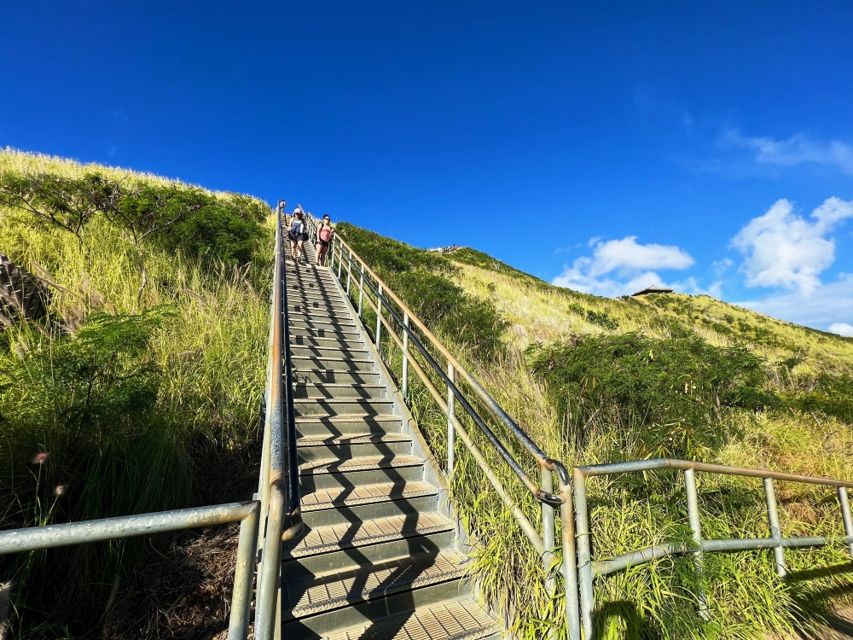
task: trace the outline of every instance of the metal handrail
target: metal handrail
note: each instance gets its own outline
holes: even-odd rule
[[[293,379],[287,304],[287,272],[285,265],[281,212],[276,212],[276,220],[269,357],[266,402],[266,415],[259,490],[262,506],[262,520],[265,524],[264,533],[259,545],[263,549],[258,574],[258,588],[255,623],[255,637],[264,640],[271,640],[280,621],[280,612],[277,607],[281,569],[281,543],[297,535],[302,527],[293,395]]]
[[[551,573],[555,555],[555,507],[559,507],[562,525],[563,560],[561,568],[564,578],[567,623],[571,638],[579,638],[579,608],[576,585],[574,523],[572,515],[572,497],[569,472],[561,462],[547,457],[543,451],[506,412],[478,381],[444,346],[417,316],[340,236],[336,235],[329,256],[331,270],[346,293],[350,295],[354,264],[358,269],[358,315],[362,315],[364,298],[378,315],[374,338],[378,347],[383,325],[403,354],[403,394],[405,399],[408,383],[408,368],[413,368],[448,420],[447,475],[452,475],[454,463],[454,445],[457,433],[542,559],[546,574],[547,587],[553,595],[556,591],[556,581]],[[503,486],[481,452],[454,413],[457,401],[471,419],[477,428],[536,500],[542,504],[542,536],[538,534],[535,527]],[[476,396],[532,456],[541,469],[541,486],[537,486],[478,412],[457,383],[457,374],[474,390]],[[421,355],[446,388],[446,397],[441,393],[417,361],[409,355],[410,345]],[[448,363],[446,372],[430,351],[431,345]],[[552,473],[558,474],[559,493],[553,493]],[[313,232],[318,222],[309,213],[306,217]],[[413,329],[417,329],[428,339],[428,346]],[[344,280],[344,251],[346,251],[346,286]],[[366,291],[373,294],[375,301],[364,295]],[[382,313],[386,309],[392,323]],[[396,336],[395,325],[402,335]]]
[[[847,489],[853,488],[853,482],[835,479],[791,474],[762,469],[743,468],[673,459],[653,459],[648,460],[582,466],[576,467],[573,472],[577,539],[577,557],[579,577],[580,612],[584,636],[588,639],[593,637],[594,629],[593,613],[595,605],[593,583],[594,577],[607,575],[672,555],[693,554],[697,572],[702,574],[704,553],[765,549],[773,550],[776,573],[783,578],[787,573],[784,555],[784,549],[824,546],[833,542],[822,536],[782,537],[773,480],[828,486],[836,489],[845,533],[840,542],[847,545],[853,558],[853,529]],[[589,520],[586,492],[586,478],[644,471],[670,469],[683,471],[684,475],[688,520],[693,539],[691,545],[667,543],[634,550],[606,560],[596,561],[592,560]],[[763,479],[770,537],[762,538],[703,539],[695,475],[696,471],[711,474],[758,478]],[[704,593],[699,589],[699,613],[708,618],[708,606]]]

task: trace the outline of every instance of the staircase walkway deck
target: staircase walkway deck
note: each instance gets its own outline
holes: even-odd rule
[[[407,415],[374,351],[368,345],[356,314],[338,283],[327,268],[314,266],[314,249],[306,246],[309,263],[294,264],[286,247],[288,316],[290,329],[303,530],[284,550],[282,573],[282,638],[327,638],[337,640],[402,640],[502,638],[498,622],[475,600],[464,578],[468,559],[459,542],[454,517],[439,505],[441,491],[425,457],[419,455],[405,424]]]

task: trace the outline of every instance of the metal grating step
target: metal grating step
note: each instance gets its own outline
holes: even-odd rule
[[[290,556],[297,558],[400,539],[453,530],[453,523],[447,517],[437,512],[425,512],[390,516],[357,522],[349,522],[313,528],[290,549]]]
[[[405,434],[399,433],[391,434],[358,434],[306,437],[301,437],[297,439],[297,447],[345,446],[343,445],[384,443],[391,442],[410,442],[411,438]]]
[[[364,601],[384,597],[402,591],[407,591],[461,578],[465,574],[466,558],[457,552],[445,552],[424,556],[404,556],[351,571],[316,576],[313,580],[283,584],[283,618],[287,620],[320,613]]]
[[[369,456],[347,459],[333,458],[307,461],[299,465],[300,475],[336,473],[351,471],[382,469],[419,466],[424,464],[424,460],[418,457],[410,455],[395,455],[393,456]]]
[[[351,506],[433,495],[437,493],[436,487],[429,483],[421,481],[412,482],[382,483],[349,487],[337,487],[317,490],[302,496],[302,512],[307,512],[344,506]]]
[[[294,393],[294,398],[315,399],[314,400],[336,398],[340,399],[345,398],[380,399],[385,396],[386,387],[382,385],[333,383],[312,383],[300,381],[295,384]]]
[[[494,620],[473,598],[465,597],[447,601],[442,601],[414,611],[360,624],[326,636],[326,640],[433,640],[439,638],[447,640],[480,640],[491,637],[499,631]]]

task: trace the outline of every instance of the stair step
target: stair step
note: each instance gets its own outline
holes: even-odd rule
[[[382,385],[373,385],[334,383],[330,384],[299,382],[294,387],[294,398],[316,399],[329,398],[344,398],[383,399],[386,394],[386,387]]]
[[[364,485],[393,482],[400,483],[424,481],[424,467],[423,462],[413,456],[397,455],[395,464],[380,464],[380,458],[374,458],[374,463],[366,467],[348,467],[338,468],[326,466],[315,469],[311,468],[300,474],[300,485],[303,492],[310,493],[318,490],[334,488],[350,488]],[[341,462],[335,459],[334,463]]]
[[[386,640],[424,640],[440,638],[444,640],[482,640],[497,636],[499,630],[495,621],[471,596],[438,602],[415,610],[365,622],[327,635],[325,640],[375,640],[379,638]]]
[[[320,326],[314,324],[294,323],[291,319],[290,326],[291,334],[303,335],[316,338],[330,338],[342,340],[361,340],[361,336],[357,328],[353,327],[349,328],[339,327],[334,327],[330,325]]]
[[[324,368],[306,368],[294,373],[296,382],[301,383],[326,384],[341,384],[345,383],[368,384],[377,384],[380,380],[380,374],[376,371],[346,371],[332,370]]]
[[[369,358],[369,351],[359,344],[360,348],[350,348],[342,344],[334,344],[327,346],[307,345],[291,344],[291,351],[294,356],[305,356],[366,359]]]
[[[379,455],[375,456],[364,456],[348,459],[330,458],[307,461],[299,465],[299,475],[308,475],[329,474],[367,470],[422,466],[425,462],[421,458],[411,455],[400,455],[388,456]]]
[[[313,356],[297,356],[293,355],[292,359],[294,367],[298,370],[311,370],[316,369],[330,371],[347,371],[368,372],[373,371],[376,365],[373,359],[365,358],[358,359],[352,358],[319,357]]]
[[[289,311],[293,312],[316,311],[327,311],[330,309],[335,309],[342,313],[348,313],[348,310],[344,303],[342,298],[338,297],[334,300],[327,298],[310,299],[288,296]]]
[[[345,435],[376,435],[388,433],[399,433],[402,428],[402,417],[393,415],[363,417],[365,416],[296,416],[296,431],[302,437],[307,437]]]
[[[383,598],[395,593],[406,592],[431,585],[457,580],[465,574],[466,558],[457,552],[445,552],[423,556],[401,556],[382,563],[359,568],[355,570],[318,576],[311,580],[283,584],[282,618],[286,620],[317,614],[365,601]]]
[[[390,400],[376,399],[342,398],[299,398],[293,400],[294,408],[297,414],[301,416],[313,415],[328,416],[347,414],[380,415],[392,414],[394,402]]]
[[[350,332],[357,331],[356,325],[347,315],[346,319],[339,319],[328,316],[322,316],[308,315],[297,313],[289,313],[288,318],[291,325],[296,325],[321,329],[337,329]]]
[[[302,346],[333,347],[335,348],[342,347],[355,350],[360,350],[364,349],[364,343],[360,337],[344,339],[342,336],[338,335],[323,337],[299,333],[291,333],[291,347]]]
[[[426,512],[422,513],[397,515],[358,522],[349,522],[328,526],[324,526],[309,530],[306,535],[290,548],[290,556],[296,558],[337,551],[341,549],[351,548],[432,533],[452,530],[454,526],[451,520],[438,512]]]
[[[317,441],[301,438],[297,441],[299,463],[334,458],[340,459],[383,456],[393,456],[410,454],[412,450],[411,440],[399,432],[398,434],[378,436],[367,436],[360,440],[352,441],[330,442],[329,440]]]
[[[335,509],[400,499],[408,499],[425,496],[435,495],[437,491],[436,487],[429,483],[421,481],[403,483],[393,482],[364,485],[353,487],[337,487],[318,490],[301,496],[302,511],[305,513],[328,509]]]
[[[347,310],[343,308],[336,308],[331,306],[323,308],[305,308],[299,303],[289,302],[288,309],[288,316],[303,322],[345,324],[355,326],[355,323]]]

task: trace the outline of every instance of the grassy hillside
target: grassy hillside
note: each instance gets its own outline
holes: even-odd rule
[[[469,248],[444,254],[420,250],[343,223],[340,233],[483,380],[493,394],[547,452],[569,465],[662,456],[680,457],[743,466],[768,467],[796,473],[853,478],[853,340],[781,322],[704,296],[664,295],[612,300],[557,288]],[[596,583],[603,638],[751,638],[790,637],[795,630],[816,626],[822,612],[853,594],[853,572],[833,572],[822,580],[778,580],[768,552],[707,555],[705,585],[710,595],[712,622],[703,621],[697,614],[696,577],[690,559],[666,559]],[[550,599],[541,587],[542,569],[502,505],[482,482],[480,472],[464,454],[459,460],[452,487],[467,525],[480,541],[474,569],[489,599],[512,614],[519,636],[538,639],[559,619],[562,603]],[[589,489],[595,554],[600,558],[659,542],[689,538],[683,492],[676,474],[662,473],[642,481],[638,476],[593,481]],[[760,482],[700,476],[700,500],[706,537],[763,537],[768,535]],[[842,535],[837,503],[831,491],[779,483],[780,515],[785,535]],[[791,571],[845,565],[850,559],[839,548],[787,553]],[[414,389],[414,409],[441,459],[445,424],[422,390]],[[497,460],[491,461],[533,521],[538,518],[537,506]]]
[[[223,476],[221,468],[245,468],[255,441],[265,366],[270,248],[266,205],[249,197],[208,191],[149,175],[6,150],[0,153],[0,252],[38,281],[48,314],[25,321],[19,309],[3,308],[13,325],[0,332],[0,499],[3,528],[129,514],[246,497],[239,474]],[[13,634],[17,637],[111,636],[112,631],[132,628],[162,637],[157,617],[174,617],[182,602],[137,598],[131,576],[143,561],[148,568],[162,561],[163,538],[155,554],[150,542],[89,545],[3,559],[2,580],[11,580]],[[208,615],[214,628],[224,614],[218,602]],[[159,612],[147,621],[141,609]]]

